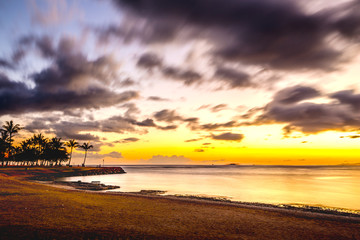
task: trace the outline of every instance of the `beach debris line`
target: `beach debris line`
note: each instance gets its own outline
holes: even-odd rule
[[[90,183],[86,182],[76,181],[69,181],[71,182],[65,181],[55,181],[52,183],[56,184],[68,186],[78,189],[83,190],[88,190],[97,191],[106,190],[117,189],[121,187],[119,186],[113,185],[109,185],[101,184],[100,181],[94,181]],[[95,182],[97,183],[92,183]]]

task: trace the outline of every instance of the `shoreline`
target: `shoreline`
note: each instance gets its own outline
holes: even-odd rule
[[[32,167],[16,166],[9,166],[11,167],[0,168],[0,174],[2,169],[10,169],[18,173],[17,174],[11,173],[9,175],[15,175],[28,181],[35,182],[54,187],[72,190],[95,192],[102,194],[111,194],[131,196],[154,197],[169,199],[186,200],[184,201],[193,200],[220,204],[228,204],[234,206],[244,206],[293,211],[298,211],[306,213],[314,213],[338,216],[358,218],[360,219],[360,210],[323,206],[319,206],[307,204],[276,204],[257,202],[233,201],[225,197],[208,197],[201,194],[197,195],[177,194],[166,194],[166,191],[154,190],[141,190],[137,192],[106,191],[113,189],[121,189],[121,186],[116,186],[101,184],[102,183],[96,184],[85,182],[62,181],[56,180],[60,178],[80,176],[108,175],[111,174],[122,174],[126,173],[123,168],[118,166],[116,167],[70,167],[64,166],[52,167],[30,166]]]
[[[351,219],[360,222],[360,211],[350,209],[323,207],[314,206],[303,204],[300,206],[296,206],[289,204],[272,204],[256,202],[233,201],[225,198],[209,197],[205,197],[201,195],[194,195],[166,194],[166,191],[154,190],[142,190],[138,192],[107,191],[107,189],[101,189],[99,192],[98,189],[86,189],[76,188],[76,186],[67,184],[66,181],[61,182],[51,181],[44,182],[40,180],[35,182],[49,186],[76,191],[82,192],[82,191],[100,194],[140,197],[158,199],[167,199],[174,200],[195,202],[240,207],[244,207],[277,211],[281,211],[307,214],[332,217],[338,217],[346,219]],[[113,186],[109,185],[105,185],[103,186],[109,186],[111,190]],[[70,182],[76,184],[77,182]],[[79,182],[82,184],[86,182]]]

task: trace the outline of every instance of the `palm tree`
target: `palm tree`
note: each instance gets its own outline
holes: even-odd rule
[[[54,161],[56,166],[60,164],[62,163],[60,162],[68,159],[68,155],[64,146],[64,142],[61,141],[61,138],[53,137],[47,145],[47,147],[45,151],[46,153],[44,157],[46,159],[50,161]]]
[[[8,134],[5,130],[1,129],[0,130],[1,135],[0,140],[0,157],[2,164],[3,167],[4,163],[6,153],[6,150],[8,146],[7,145],[8,138]]]
[[[30,165],[30,163],[33,164],[36,158],[35,148],[33,146],[31,139],[25,139],[27,140],[23,140],[20,144],[19,149],[20,150],[17,157],[23,162],[23,165]]]
[[[65,146],[70,147],[70,155],[69,164],[67,165],[71,166],[71,162],[73,149],[79,147],[78,141],[77,143],[76,140],[72,139],[73,140],[68,140],[70,141],[65,144],[67,145]]]
[[[1,127],[3,127],[3,131],[8,134],[8,152],[9,158],[11,157],[12,141],[13,141],[12,137],[20,130],[21,130],[21,128],[19,124],[15,124],[14,125],[13,120],[9,121],[6,121],[4,125]],[[8,165],[8,162],[7,163]]]
[[[85,167],[85,163],[87,155],[87,151],[92,148],[93,148],[93,145],[89,145],[89,143],[82,143],[84,144],[79,147],[82,148],[83,148],[85,152],[84,161],[82,165],[84,167]]]

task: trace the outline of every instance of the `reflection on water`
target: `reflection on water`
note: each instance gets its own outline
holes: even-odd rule
[[[123,166],[127,174],[75,177],[64,179],[74,181],[80,180],[88,182],[96,180],[106,184],[117,185],[121,186],[121,191],[126,192],[145,190],[163,190],[170,194],[185,194],[196,195],[201,194],[211,196],[226,196],[235,201],[258,202],[278,204],[307,204],[360,210],[360,166],[318,166],[314,167],[274,166]]]

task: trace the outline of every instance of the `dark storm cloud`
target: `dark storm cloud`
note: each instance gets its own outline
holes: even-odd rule
[[[45,35],[45,36],[38,38],[34,38],[36,47],[40,52],[42,56],[47,58],[54,57],[56,54],[56,50],[53,45],[53,41],[50,37]]]
[[[79,52],[75,42],[70,39],[60,39],[60,41],[51,65],[39,72],[32,74],[31,77],[35,86],[34,88],[29,88],[23,83],[11,81],[6,75],[0,75],[0,115],[9,114],[16,114],[30,112],[52,111],[56,110],[63,111],[74,109],[97,109],[102,107],[106,107],[129,101],[138,97],[138,93],[134,91],[129,91],[118,93],[106,86],[117,78],[117,63],[110,57],[104,56],[94,60],[88,60],[84,55]],[[49,49],[46,54],[50,56]]]
[[[203,130],[204,131],[211,131],[220,129],[231,128],[241,126],[241,124],[235,121],[231,121],[223,123],[212,123],[200,124],[197,119],[196,121],[190,122],[189,122],[187,126],[192,130],[195,131]]]
[[[140,121],[131,122],[135,125],[143,127],[156,127],[156,125],[153,120],[154,119],[148,119],[150,118],[146,119],[142,121],[138,122]]]
[[[353,1],[347,4],[346,4],[344,8],[340,11],[336,12],[337,18],[333,21],[333,25],[332,26],[343,35],[351,39],[357,40],[360,35],[360,5],[359,1]]]
[[[314,98],[320,96],[320,95],[319,91],[313,88],[305,86],[293,86],[295,87],[290,87],[280,91],[275,95],[274,101],[275,101],[282,104],[291,104],[302,101],[303,100]]]
[[[186,85],[191,85],[195,83],[200,83],[201,81],[202,76],[198,72],[191,70],[187,69],[183,69],[178,67],[167,66],[157,54],[148,52],[140,56],[137,62],[137,66],[148,70],[151,70],[155,68],[158,68],[161,74],[165,77],[171,80],[180,81],[184,83]]]
[[[360,94],[354,94],[354,91],[352,90],[344,90],[346,91],[342,91],[332,94],[331,97],[338,100],[340,103],[349,105],[350,106],[355,110],[358,111],[360,110]]]
[[[241,141],[244,137],[244,135],[242,134],[233,133],[229,132],[225,132],[227,133],[223,133],[218,135],[212,135],[211,138],[215,140],[219,140],[234,141]]]
[[[56,133],[57,137],[60,137],[64,139],[75,139],[79,141],[98,141],[101,139],[97,136],[89,133],[84,133],[84,134],[69,132],[65,130],[61,131],[57,131]]]
[[[238,126],[237,122],[235,121],[228,121],[230,122],[222,123],[213,123],[198,125],[200,126],[196,129],[207,130],[215,130],[221,128],[230,128]]]
[[[264,113],[257,117],[253,124],[261,124],[284,123],[288,124],[284,128],[285,136],[296,130],[308,133],[315,133],[330,130],[354,130],[360,126],[360,98],[358,94],[353,94],[353,91],[341,91],[330,95],[329,98],[336,101],[325,103],[302,102],[302,100],[309,99],[320,95],[318,90],[309,87],[297,86],[293,87],[287,88],[276,93],[273,99],[264,109]]]
[[[247,74],[243,72],[233,69],[221,67],[216,70],[216,71],[214,75],[215,78],[220,80],[225,83],[231,88],[240,88],[249,87],[253,85],[250,80],[250,76]]]
[[[154,114],[155,119],[158,121],[162,121],[166,122],[171,123],[175,121],[182,121],[183,119],[184,118],[177,114],[175,110],[171,110],[166,109],[159,111],[155,113]]]
[[[177,129],[178,126],[174,125],[170,125],[166,126],[157,126],[158,129],[163,130],[173,130]]]
[[[136,121],[127,119],[121,116],[114,116],[102,121],[101,124],[101,131],[108,132],[124,133],[125,132],[132,132],[136,131],[135,126],[134,128],[134,123],[136,123]]]
[[[158,67],[162,65],[162,59],[157,55],[153,53],[146,53],[142,55],[141,55],[139,59],[138,58],[137,66],[144,68],[149,69],[156,67]]]
[[[164,98],[156,96],[151,96],[147,98],[147,100],[154,101],[169,101],[169,99]]]
[[[5,59],[1,58],[0,59],[0,69],[1,67],[4,68],[12,69],[13,67],[12,63]]]
[[[190,130],[197,131],[201,130],[206,131],[210,131],[225,128],[229,128],[236,127],[242,125],[235,121],[231,121],[223,123],[214,123],[200,124],[199,122],[199,118],[195,118],[195,117],[190,118],[184,117],[180,115],[174,110],[164,109],[153,114],[154,117],[157,121],[170,123],[177,122],[180,124],[185,123]],[[166,127],[171,129],[174,128],[175,130],[175,125],[173,126],[169,125],[171,126]],[[166,129],[159,127],[161,129],[166,130]],[[219,106],[220,108],[226,106]]]
[[[186,85],[191,85],[195,83],[200,83],[201,81],[202,76],[198,73],[192,70],[184,70],[179,68],[173,67],[163,67],[162,70],[162,74],[163,72],[164,76],[169,78],[183,82]]]
[[[116,86],[123,87],[129,87],[135,85],[136,83],[135,81],[129,78],[128,78],[126,79],[125,79],[117,83],[116,82]]]
[[[100,128],[100,124],[97,122],[78,121],[76,122],[65,121],[61,121],[59,117],[55,117],[50,117],[36,118],[31,122],[25,126],[25,130],[26,130],[32,133],[44,132],[48,134],[54,134],[58,137],[65,139],[74,139],[82,141],[98,141],[101,139],[97,136],[89,133],[79,133],[82,132],[96,131]]]
[[[51,128],[57,136],[62,138],[65,139],[75,139],[81,141],[99,141],[100,139],[99,137],[93,134],[89,133],[85,133],[83,132],[95,131],[101,128],[99,122],[93,121],[81,121],[77,122],[67,121],[62,121],[56,122],[48,121],[48,122],[47,126]],[[37,121],[36,119],[34,122]]]
[[[299,2],[294,0],[215,0],[176,0],[172,1],[162,0],[112,0],[122,9],[126,9],[132,14],[133,18],[138,17],[143,25],[132,24],[139,28],[136,33],[128,31],[128,35],[139,37],[148,42],[170,40],[181,34],[189,39],[198,38],[205,38],[215,46],[213,54],[221,59],[231,61],[239,61],[251,64],[260,64],[279,69],[333,69],[341,59],[342,53],[333,47],[328,39],[333,36],[337,36],[347,41],[355,39],[359,36],[359,24],[360,20],[359,1],[353,1],[349,3],[336,6],[331,9],[324,9],[310,13],[306,12]]]

